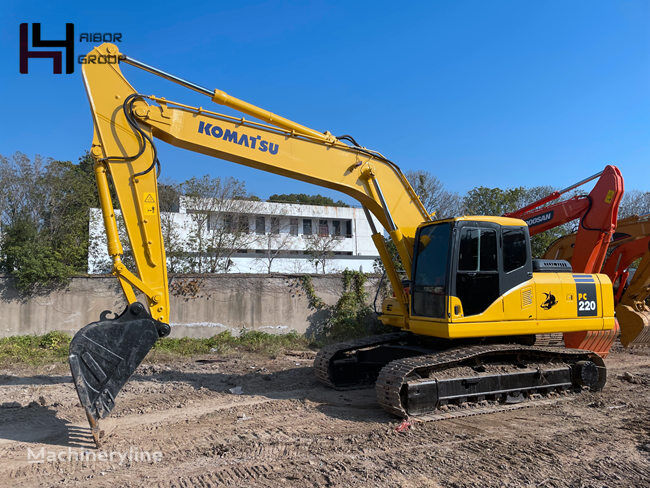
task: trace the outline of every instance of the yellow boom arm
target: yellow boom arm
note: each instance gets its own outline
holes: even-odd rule
[[[366,211],[374,214],[391,236],[407,273],[410,278],[414,234],[418,225],[430,217],[399,168],[380,154],[361,147],[348,145],[328,133],[318,132],[216,90],[211,91],[175,77],[120,54],[115,45],[103,44],[90,52],[98,59],[118,59],[210,96],[213,101],[259,119],[260,123],[170,101],[160,97],[139,95],[123,76],[118,64],[85,64],[82,71],[95,125],[92,154],[96,161],[95,171],[108,242],[108,251],[113,260],[113,274],[117,276],[129,303],[136,302],[134,287],[146,296],[152,317],[162,322],[169,322],[169,306],[165,254],[161,231],[156,178],[156,159],[152,136],[182,148],[343,192],[359,201]],[[137,268],[137,274],[128,270],[121,261],[122,250],[109,189],[109,175],[116,191]],[[406,298],[380,232],[373,228],[373,238],[399,301],[406,306]]]

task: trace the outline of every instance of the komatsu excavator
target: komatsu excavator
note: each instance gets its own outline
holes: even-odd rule
[[[619,205],[624,193],[623,179],[619,169],[611,165],[607,165],[604,170],[563,189],[552,193],[516,211],[506,214],[509,217],[522,218],[528,225],[531,236],[578,219],[578,229],[573,238],[572,253],[557,259],[565,259],[571,263],[574,272],[587,273],[597,273],[601,270],[609,245],[615,233]],[[593,331],[567,332],[563,334],[563,342],[567,347],[592,350],[603,357],[607,357],[618,332],[618,326],[611,330]],[[596,179],[598,179],[589,194],[579,194],[565,200],[555,201],[568,192]],[[537,344],[542,343],[539,339],[544,336],[538,336]]]
[[[161,232],[157,187],[158,161],[154,138],[184,149],[337,190],[355,198],[366,211],[373,238],[395,295],[384,300],[380,320],[398,332],[329,346],[320,350],[314,364],[316,375],[323,383],[339,389],[376,382],[377,402],[393,415],[435,418],[470,415],[541,401],[586,390],[600,390],[606,382],[606,367],[601,357],[589,350],[536,347],[531,343],[537,333],[611,330],[615,326],[612,284],[607,275],[574,273],[566,261],[532,260],[528,227],[522,219],[493,216],[466,216],[435,221],[427,212],[398,166],[378,152],[362,147],[352,138],[313,130],[217,90],[211,90],[179,78],[120,53],[115,45],[103,44],[89,53],[97,59],[119,59],[119,63],[83,64],[83,76],[94,123],[92,154],[112,267],[128,303],[123,313],[111,318],[105,312],[99,320],[81,329],[71,341],[69,362],[79,398],[98,443],[98,420],[110,414],[119,391],[157,340],[171,332],[165,252]],[[242,114],[236,117],[137,92],[120,72],[123,64],[137,67],[200,93]],[[137,268],[131,271],[124,265],[109,184],[109,178],[117,195]],[[407,294],[385,245],[382,229],[376,229],[370,214],[377,218],[395,245],[409,281]],[[146,303],[137,302],[136,290],[145,297]]]
[[[619,220],[609,246],[609,254],[602,267],[602,273],[607,274],[614,285],[615,312],[621,331],[621,343],[625,346],[650,346],[650,308],[647,303],[650,298],[650,214],[641,216],[635,215]],[[571,260],[580,245],[576,234],[571,234],[558,239],[551,244],[545,254],[544,258]],[[630,267],[636,260],[640,260],[634,275],[630,278]]]

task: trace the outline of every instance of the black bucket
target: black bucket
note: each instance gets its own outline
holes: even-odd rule
[[[69,362],[72,375],[79,399],[86,412],[96,444],[99,444],[98,420],[109,415],[115,405],[115,399],[117,395],[158,339],[168,335],[170,331],[169,325],[153,319],[142,304],[136,302],[127,306],[123,313],[113,319],[107,318],[109,312],[103,312],[99,321],[89,324],[76,333],[70,344],[69,351]]]

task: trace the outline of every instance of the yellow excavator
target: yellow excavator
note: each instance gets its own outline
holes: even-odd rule
[[[314,369],[320,381],[337,389],[375,383],[379,405],[401,417],[416,416],[435,419],[489,412],[603,387],[607,370],[601,357],[588,350],[535,347],[534,334],[561,332],[610,330],[615,326],[612,281],[604,274],[574,274],[566,260],[532,260],[528,227],[522,219],[471,215],[437,221],[427,212],[399,167],[380,153],[360,146],[353,137],[316,131],[217,90],[211,90],[172,75],[120,53],[115,45],[101,44],[87,58],[106,62],[83,64],[83,76],[94,123],[92,154],[112,267],[128,303],[119,315],[102,314],[100,320],[82,328],[71,341],[69,361],[75,386],[97,442],[99,433],[98,421],[112,411],[118,393],[159,337],[169,335],[169,292],[157,192],[158,161],[154,138],[181,148],[343,192],[357,200],[367,214],[373,238],[395,295],[384,301],[379,319],[397,332],[326,346],[315,358]],[[136,67],[207,96],[212,101],[242,113],[236,117],[137,92],[122,74],[122,65]],[[129,271],[122,261],[123,249],[118,234],[110,181],[118,199],[137,269]],[[403,284],[385,244],[383,230],[394,243],[409,282]],[[384,228],[376,230],[371,214]],[[146,303],[138,303],[136,292],[143,296]]]

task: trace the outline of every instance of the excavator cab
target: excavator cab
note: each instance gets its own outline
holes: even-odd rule
[[[530,252],[530,241],[526,224],[503,226],[496,222],[485,220],[459,220],[426,225],[420,229],[417,240],[411,307],[411,315],[445,318],[448,295],[457,297],[461,304],[454,305],[453,315],[471,316],[482,313],[498,298],[514,287],[532,278],[532,262]]]
[[[485,337],[510,336],[520,338],[525,334],[531,342],[535,333],[550,333],[556,331],[609,330],[614,327],[614,307],[611,281],[604,275],[574,274],[569,263],[563,260],[542,260],[532,259],[528,226],[520,219],[504,217],[472,216],[421,224],[415,236],[413,272],[406,314],[396,298],[386,300],[380,319],[386,324],[399,327],[417,334],[448,339],[468,338],[479,334]]]

